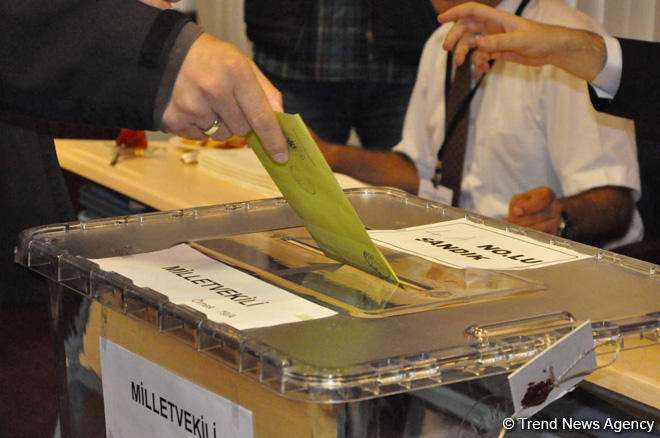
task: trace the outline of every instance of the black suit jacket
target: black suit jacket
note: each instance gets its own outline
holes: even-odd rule
[[[660,192],[660,131],[660,44],[619,38],[622,50],[622,76],[618,91],[613,99],[601,99],[590,86],[590,95],[595,108],[600,111],[635,120],[641,182],[642,196],[637,204],[645,226],[645,241],[656,241],[650,246],[645,242],[640,245],[629,246],[626,253],[635,257],[640,257],[656,263],[660,258],[658,238],[660,240],[660,202],[658,196]]]
[[[2,29],[0,33],[0,200],[0,305],[31,303],[37,283],[27,270],[13,263],[13,251],[19,232],[29,227],[74,219],[71,204],[58,163],[46,120],[85,123],[101,126],[131,127],[141,129],[154,129],[154,104],[168,60],[168,54],[186,19],[172,12],[164,12],[135,1],[97,0],[57,0],[47,1],[26,0],[19,2],[0,2]]]
[[[593,89],[590,89],[591,98],[595,108],[600,111],[635,120],[638,131],[638,136],[644,140],[660,143],[660,43],[625,39],[621,38],[619,41],[621,45],[623,58],[621,82],[617,93],[613,99],[603,99],[598,97]]]

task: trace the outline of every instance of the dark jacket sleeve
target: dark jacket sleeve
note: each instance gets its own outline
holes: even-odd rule
[[[619,38],[622,50],[622,73],[620,85],[617,93],[613,99],[604,99],[597,96],[594,90],[590,88],[590,95],[595,108],[599,111],[605,112],[615,115],[640,121],[645,124],[660,125],[660,84],[660,43],[647,42],[635,40],[631,40]]]
[[[118,126],[139,129],[151,129],[155,128],[154,109],[162,78],[168,63],[168,55],[187,19],[175,11],[162,11],[132,0],[58,0],[46,1],[27,0],[20,2],[0,2],[0,16],[3,22],[0,40],[0,109],[37,118],[105,126]]]

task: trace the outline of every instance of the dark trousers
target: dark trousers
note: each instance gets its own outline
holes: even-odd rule
[[[363,82],[324,82],[285,80],[270,76],[271,81],[284,94],[284,110],[289,113],[299,113],[310,128],[325,141],[341,144],[347,143],[352,128],[354,128],[363,146],[368,149],[390,149],[400,141],[404,118],[414,83],[398,84]]]

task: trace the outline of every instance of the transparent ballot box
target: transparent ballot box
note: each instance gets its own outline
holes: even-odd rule
[[[604,353],[626,347],[626,337],[643,346],[658,343],[660,282],[656,273],[657,266],[427,201],[394,189],[368,188],[345,191],[368,230],[401,229],[465,218],[468,222],[486,226],[506,236],[520,236],[589,256],[575,261],[524,270],[499,270],[451,267],[388,245],[380,248],[401,281],[396,286],[324,256],[283,198],[39,227],[22,232],[15,260],[47,278],[59,360],[62,437],[106,436],[106,422],[121,423],[122,402],[108,402],[115,380],[147,362],[150,371],[140,375],[167,383],[171,379],[228,402],[230,422],[247,412],[248,436],[378,436],[389,421],[411,427],[412,418],[401,419],[374,411],[398,406],[412,391],[513,372],[586,320],[591,320],[597,351]],[[174,302],[161,290],[137,286],[129,277],[101,269],[95,260],[164,250],[184,243],[213,259],[334,312],[332,316],[264,327],[240,329],[212,320],[200,309]],[[167,412],[155,407],[147,382],[133,379],[133,395],[123,405],[138,405],[149,418],[164,418],[176,427],[176,409],[170,405]],[[188,430],[179,416],[181,436],[220,436],[220,425],[203,420],[205,428]],[[112,349],[130,359],[102,359]],[[110,420],[107,406],[117,403]],[[412,412],[410,407],[396,411]]]

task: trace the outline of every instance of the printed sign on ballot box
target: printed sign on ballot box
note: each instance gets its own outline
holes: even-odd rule
[[[102,379],[106,425],[106,433],[109,438],[169,438],[184,437],[217,438],[223,437],[248,438],[253,436],[252,413],[241,406],[200,387],[102,337],[100,343]]]

